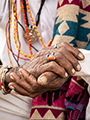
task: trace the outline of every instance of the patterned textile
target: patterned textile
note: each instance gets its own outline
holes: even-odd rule
[[[43,94],[33,99],[32,104],[32,109],[30,117],[30,120],[35,120],[33,119],[41,120],[39,119],[50,120],[85,120],[85,112],[88,101],[89,96],[87,90],[87,85],[80,77],[74,76],[72,77],[70,77],[64,85],[57,90],[55,91],[50,92],[50,91]],[[53,36],[54,42],[53,40],[53,44],[55,43],[67,42],[74,46],[79,48],[90,49],[90,4],[89,0],[59,0],[57,9],[57,13],[55,21]]]

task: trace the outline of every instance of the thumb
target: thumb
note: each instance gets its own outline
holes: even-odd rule
[[[53,81],[54,80],[59,76],[52,72],[45,72],[39,76],[37,80],[38,84],[42,85],[46,85]]]

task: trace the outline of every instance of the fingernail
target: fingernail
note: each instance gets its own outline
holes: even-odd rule
[[[78,53],[80,54],[78,55],[80,59],[84,59],[84,55],[82,53]]]
[[[80,71],[81,69],[81,67],[78,63],[77,68],[77,70]]]
[[[66,77],[68,77],[68,73],[66,71],[65,76]]]
[[[38,83],[41,85],[45,85],[47,81],[47,78],[44,76],[38,78]]]
[[[10,73],[10,79],[14,80],[14,78]]]
[[[20,94],[18,92],[14,91],[15,94]]]
[[[75,70],[73,68],[72,71],[73,75],[75,72]]]
[[[13,90],[15,89],[11,84],[10,82],[8,86],[8,87]]]
[[[22,73],[20,68],[19,71],[19,73],[22,77]]]

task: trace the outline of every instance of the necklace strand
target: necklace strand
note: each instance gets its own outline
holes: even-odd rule
[[[24,57],[28,58],[32,58],[34,55],[33,56],[30,40],[29,33],[27,23],[25,12],[25,9],[23,4],[23,0],[21,0],[21,3],[18,15],[17,17],[17,11],[15,7],[14,6],[14,0],[11,1],[11,5],[10,20],[10,28],[11,30],[12,19],[13,9],[14,11],[14,41],[18,51],[20,51],[18,52],[24,56]],[[30,55],[27,55],[22,52],[19,45],[18,44],[17,39],[18,41],[18,24],[17,26],[20,15],[22,9],[24,19],[25,29],[27,37],[29,49],[30,51]],[[29,14],[30,20],[31,20],[35,30],[40,41],[42,45],[42,47],[46,47],[39,33],[36,25],[34,20],[33,19],[30,8],[28,0],[26,0],[26,4],[27,10]],[[10,64],[11,62],[11,66],[13,66],[12,61],[11,59],[9,50],[16,56],[21,59],[27,60],[21,57],[18,56],[20,55],[16,55],[16,54],[11,51],[13,50],[10,50],[9,43],[9,36],[10,36],[8,32],[7,43],[7,48]],[[52,42],[52,38],[51,38],[48,45],[47,44],[47,48],[49,46],[51,46]],[[17,3],[17,0],[16,1]]]

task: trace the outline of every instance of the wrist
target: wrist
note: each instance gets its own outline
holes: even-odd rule
[[[10,77],[10,73],[12,72],[16,72],[15,73],[19,74],[18,70],[22,67],[16,67],[14,68],[6,66],[7,67],[3,66],[2,66],[0,70],[0,86],[2,90],[2,92],[6,94],[10,92],[11,90],[8,86],[9,83],[13,81],[12,80]]]
[[[4,67],[4,65],[0,70],[0,76],[1,86],[0,86],[2,90],[3,95],[4,94],[6,94],[10,93],[10,89],[8,89],[5,79],[6,79],[6,73],[13,67],[7,66]]]

